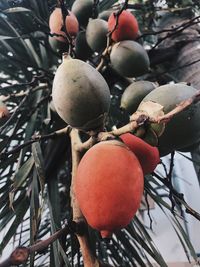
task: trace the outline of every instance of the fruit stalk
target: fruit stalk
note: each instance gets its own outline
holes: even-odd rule
[[[73,220],[78,223],[85,221],[76,198],[74,194],[74,180],[77,170],[78,165],[81,159],[81,153],[80,148],[82,143],[79,136],[79,131],[76,129],[72,129],[71,133],[70,134],[71,139],[72,157],[72,172],[71,193],[71,204],[73,211]],[[87,233],[82,234],[84,235],[77,235],[77,236],[80,246],[82,253],[84,264],[85,267],[98,267],[99,265],[97,260],[89,246],[89,239]],[[79,148],[79,150],[76,149]]]

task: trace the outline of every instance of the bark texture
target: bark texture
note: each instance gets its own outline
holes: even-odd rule
[[[200,26],[199,19],[188,7],[188,9],[172,12],[164,12],[160,13],[160,19],[158,23],[157,30],[161,30],[166,29],[170,30],[159,35],[159,48],[181,47],[177,52],[173,59],[167,66],[167,69],[170,65],[169,71],[171,68],[170,74],[174,77],[176,81],[189,83],[195,88],[199,90],[200,88],[200,45],[199,41],[200,35]],[[200,183],[200,142],[198,142],[191,152],[192,157],[194,166],[198,177],[199,185]]]

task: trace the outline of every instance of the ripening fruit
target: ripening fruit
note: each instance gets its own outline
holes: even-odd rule
[[[182,111],[172,118],[165,126],[165,130],[159,138],[159,149],[162,151],[167,151],[178,150],[184,147],[186,147],[198,142],[200,139],[200,102],[191,104],[187,109]],[[148,94],[143,100],[137,110],[143,109],[142,110],[146,109],[144,105],[146,102],[147,108],[150,103],[152,111],[153,106],[158,104],[162,106],[165,114],[169,112],[177,106],[181,102],[191,97],[197,93],[197,90],[191,86],[181,83],[175,84],[168,84],[158,87]]]
[[[125,40],[134,40],[138,37],[138,33],[139,29],[137,20],[134,15],[130,12],[126,10],[124,10],[119,16],[116,29],[115,30],[116,20],[116,13],[114,12],[111,14],[108,20],[108,28],[109,32],[113,32],[111,36],[112,40],[113,40],[116,42],[122,41]],[[115,29],[114,31],[112,30]]]
[[[94,130],[102,126],[109,109],[110,101],[110,93],[109,88],[105,80],[101,74],[94,68],[90,65],[81,60],[73,59],[68,56],[64,58],[63,63],[59,66],[57,70],[54,78],[53,85],[52,96],[55,108],[60,117],[66,122],[73,127],[86,131],[90,130]]]
[[[72,11],[76,16],[78,20],[80,25],[84,27],[86,27],[89,20],[89,18],[96,18],[98,14],[98,4],[96,8],[95,8],[94,4],[94,0],[77,0],[73,3],[71,11],[72,9]]]
[[[160,161],[160,158],[158,148],[150,145],[144,141],[140,138],[133,135],[134,134],[127,133],[126,134],[122,134],[120,137],[125,144],[129,147],[134,154],[135,154],[139,161],[143,170],[144,175],[148,174],[154,171],[154,170]]]
[[[9,111],[5,103],[0,100],[0,126],[4,124],[10,115]]]
[[[143,98],[148,94],[154,89],[157,87],[157,84],[149,81],[145,81],[139,80],[141,81],[137,81],[130,84],[124,91],[121,98],[121,103],[120,108],[121,108],[127,111],[130,115],[134,113],[137,109]]]
[[[49,20],[49,27],[52,34],[54,33],[65,36],[66,38],[66,35],[64,31],[62,30],[63,26],[63,20],[61,8],[55,8],[53,12],[51,14]],[[70,11],[68,11],[69,13],[69,15],[67,15],[65,20],[65,24],[68,34],[72,37],[76,36],[79,30],[79,24],[77,19],[75,15]],[[67,41],[62,36],[60,37],[55,36],[55,40],[56,39],[63,42]]]
[[[129,224],[139,207],[143,193],[144,179],[142,168],[137,158],[128,147],[119,141],[112,140],[98,143],[88,150],[82,158],[78,167],[74,185],[74,191],[80,206],[82,212],[90,226],[102,232],[103,237],[124,227]]]
[[[101,19],[90,19],[86,29],[86,39],[88,44],[93,51],[97,52],[101,52],[105,49],[107,44],[107,40],[108,26],[106,21]]]
[[[127,77],[137,77],[142,75],[148,72],[149,66],[150,64],[148,55],[144,48],[138,43],[134,41],[122,41],[120,42],[115,44],[112,48],[112,50],[110,56],[111,65],[115,71],[116,70],[120,75]]]

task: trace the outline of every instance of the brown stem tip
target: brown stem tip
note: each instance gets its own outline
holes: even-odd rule
[[[22,264],[26,262],[29,256],[29,249],[25,247],[19,247],[15,249],[10,256],[10,261],[12,265],[18,265]]]

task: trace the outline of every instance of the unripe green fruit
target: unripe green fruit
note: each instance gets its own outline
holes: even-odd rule
[[[99,13],[98,18],[100,19],[104,19],[102,20],[108,21],[109,17],[113,12],[113,10],[104,10],[106,11],[101,11],[103,12]]]
[[[75,51],[76,57],[77,59],[86,60],[90,57],[93,53],[92,49],[90,48],[86,40],[86,32],[84,31],[80,31],[77,36],[76,38],[75,45]]]
[[[142,75],[148,72],[149,66],[150,64],[148,55],[144,48],[138,43],[134,41],[129,41],[125,40],[115,44],[112,48],[112,50],[110,56],[111,64],[113,68],[114,69],[121,75],[127,77],[137,77]]]
[[[121,98],[121,105],[120,107],[125,110],[130,114],[134,113],[137,109],[143,98],[148,94],[154,89],[157,87],[157,84],[147,81],[138,81],[131,83],[124,91]]]
[[[94,130],[102,126],[109,109],[110,101],[110,95],[109,88],[106,82],[101,74],[95,69],[90,65],[80,60],[68,57],[64,58],[63,62],[58,68],[54,77],[52,95],[53,101],[57,112],[63,120],[73,127],[78,128],[85,131]]]
[[[59,54],[62,55],[62,53],[67,52],[69,48],[69,44],[67,42],[63,42],[58,40],[55,38],[51,36],[49,36],[49,42],[50,46],[54,52]]]
[[[200,140],[200,102],[188,106],[188,108],[182,111],[175,116],[167,123],[166,123],[164,132],[159,138],[159,145],[160,149],[164,151],[177,150],[183,147],[189,146],[196,143]],[[141,104],[148,101],[151,101],[151,103],[158,103],[163,106],[163,110],[165,114],[169,112],[177,106],[181,102],[190,98],[197,93],[196,89],[190,86],[180,83],[175,84],[167,84],[156,88],[144,98]],[[140,110],[140,105],[137,109]]]
[[[85,27],[87,24],[89,20],[89,18],[93,18],[97,17],[98,12],[99,11],[94,9],[94,0],[77,0],[73,3],[71,11],[72,9],[72,11],[76,16],[79,22],[79,24]]]
[[[107,22],[101,19],[90,19],[86,29],[86,39],[88,44],[93,51],[97,52],[101,52],[106,48],[107,42],[107,37],[108,29]]]

